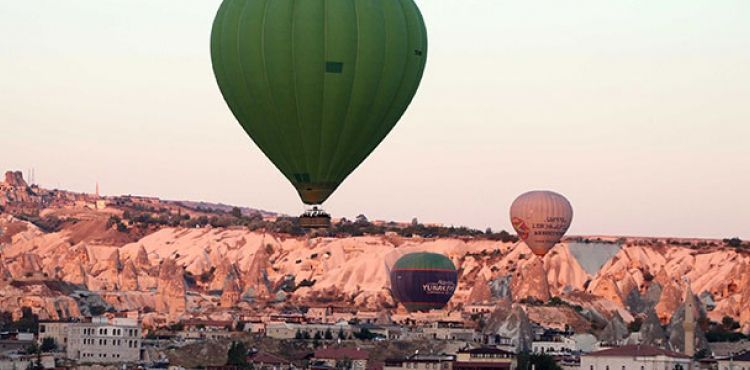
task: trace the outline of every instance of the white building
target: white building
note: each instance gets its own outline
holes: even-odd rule
[[[339,368],[342,364],[342,362],[347,363],[350,370],[363,370],[367,369],[368,360],[369,356],[369,352],[358,348],[343,348],[324,348],[315,351],[312,361],[313,363],[312,368],[323,367]]]
[[[104,317],[97,317],[88,322],[75,323],[70,326],[68,332],[67,358],[83,363],[115,363],[132,362],[140,360],[141,339],[141,329],[137,320],[129,318],[118,318],[108,319]]]
[[[474,341],[475,333],[474,329],[463,327],[463,323],[458,323],[446,321],[442,321],[438,322],[435,322],[423,328],[423,332],[427,338],[441,340],[451,340]]]
[[[55,369],[55,360],[53,355],[43,355],[39,358],[35,355],[25,355],[23,356],[15,356],[11,358],[0,358],[0,370],[24,370],[28,369],[32,366],[36,365],[39,360],[41,360],[40,365],[45,369]]]
[[[452,366],[455,361],[455,356],[453,355],[442,354],[438,355],[425,355],[415,354],[405,358],[395,359],[386,359],[385,361],[383,370],[400,370],[404,369],[417,370],[451,370]]]
[[[53,338],[58,350],[65,351],[67,346],[68,334],[69,327],[74,324],[68,322],[40,322],[39,326],[38,343],[41,344],[45,338]]]
[[[390,320],[386,312],[384,311],[358,311],[355,316],[355,319],[359,321],[359,323],[364,324],[387,324]]]
[[[266,324],[262,322],[248,322],[244,324],[244,326],[243,330],[254,334],[265,334],[266,330]]]
[[[336,324],[300,324],[280,322],[276,322],[267,324],[265,330],[265,336],[276,339],[293,339],[299,334],[305,334],[311,338],[318,334],[325,336],[326,332],[330,332],[333,338],[338,338],[339,334],[343,333],[347,338],[352,334],[353,330],[352,326],[345,322],[340,322]]]
[[[469,315],[484,314],[488,314],[494,311],[497,307],[493,304],[485,303],[481,303],[477,304],[473,304],[465,305],[463,309],[464,313]]]
[[[514,353],[495,348],[474,348],[472,349],[464,349],[457,352],[456,360],[453,365],[453,370],[517,370],[517,364],[516,356]]]
[[[628,346],[617,347],[595,352],[581,356],[581,370],[693,370],[691,358],[683,354],[674,352],[651,346],[641,345],[626,345]]]
[[[329,307],[310,307],[305,315],[308,322],[317,323],[328,323],[328,319],[332,313],[332,309]]]
[[[592,352],[596,350],[598,345],[598,339],[594,335],[586,333],[581,333],[579,334],[574,334],[571,338],[575,343],[575,350],[584,353],[588,353]]]
[[[746,352],[741,354],[729,356],[725,358],[718,360],[718,370],[750,370],[750,352]]]
[[[571,338],[562,336],[547,340],[533,340],[531,348],[533,353],[555,355],[559,355],[573,353],[576,349],[575,341]]]
[[[591,334],[575,334],[571,336],[557,336],[548,340],[534,340],[532,343],[532,352],[535,353],[555,355],[563,355],[573,353],[587,353],[593,351],[597,343],[596,337]]]

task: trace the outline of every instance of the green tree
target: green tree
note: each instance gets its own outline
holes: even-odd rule
[[[128,231],[128,230],[127,226],[123,223],[122,222],[118,222],[116,225],[116,228],[118,232],[124,233]]]
[[[742,244],[742,240],[736,237],[732,238],[728,238],[723,240],[726,244],[732,247],[740,247]]]
[[[122,222],[121,221],[120,217],[119,217],[115,215],[111,215],[106,224],[106,228],[108,229],[117,224],[118,223]]]
[[[557,365],[553,357],[545,354],[529,354],[528,352],[524,352],[517,356],[518,365],[517,369],[522,370],[526,370],[531,369],[533,364],[535,370],[562,370],[562,368]]]
[[[207,216],[203,215],[197,218],[197,225],[201,227],[202,227],[206,226],[209,222],[209,218]]]
[[[38,316],[32,312],[29,307],[22,307],[22,317],[18,320],[11,323],[12,328],[21,332],[38,332]]]
[[[227,355],[227,361],[226,365],[239,367],[245,369],[249,369],[253,367],[247,362],[247,348],[243,342],[237,342],[233,341],[230,345]]]
[[[374,339],[376,335],[366,328],[361,328],[359,332],[355,333],[354,332],[354,337],[360,340],[370,340]]]
[[[639,332],[641,328],[643,320],[639,317],[636,317],[633,321],[628,324],[628,328],[630,332]]]
[[[368,218],[363,214],[359,214],[355,219],[355,223],[362,224],[368,224],[369,222]]]
[[[330,329],[326,329],[324,336],[325,339],[327,340],[331,340],[333,339],[333,335]]]
[[[102,306],[97,306],[99,305],[90,307],[90,312],[92,316],[100,316],[102,315],[106,312],[106,308]]]
[[[40,350],[40,349],[36,342],[32,342],[25,350],[25,354],[30,355],[38,353]]]
[[[52,352],[56,351],[58,346],[53,337],[45,337],[42,341],[40,349],[43,352]]]
[[[728,331],[732,331],[740,328],[740,324],[733,319],[732,317],[728,316],[723,316],[721,324],[724,329]]]
[[[698,360],[706,358],[710,355],[710,353],[708,349],[705,348],[695,353],[694,358]]]
[[[29,361],[29,363],[26,369],[27,370],[44,370],[44,367],[42,366],[41,357],[41,351],[37,348],[35,353],[36,355],[36,360],[34,361]],[[34,353],[30,353],[28,354],[32,354]]]
[[[238,207],[233,207],[230,214],[236,218],[242,218],[242,212],[240,208]]]

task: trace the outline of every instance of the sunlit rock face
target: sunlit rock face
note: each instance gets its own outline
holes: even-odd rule
[[[723,316],[730,316],[739,321],[745,330],[750,330],[750,256],[722,246],[692,247],[678,245],[625,242],[623,246],[609,245],[600,253],[592,246],[569,248],[567,244],[559,244],[543,258],[535,257],[523,243],[504,243],[487,240],[444,238],[429,239],[375,235],[343,238],[292,237],[252,231],[242,228],[183,228],[159,227],[128,242],[111,237],[112,229],[105,226],[111,214],[92,210],[76,209],[76,224],[64,224],[57,232],[44,232],[32,224],[0,213],[0,300],[13,311],[26,304],[44,317],[65,317],[84,314],[90,307],[81,300],[67,300],[71,290],[88,291],[113,309],[152,311],[151,315],[175,320],[184,315],[207,315],[262,308],[268,305],[319,305],[334,302],[369,311],[396,309],[397,305],[390,293],[389,268],[399,257],[412,252],[427,251],[446,254],[459,270],[459,285],[447,308],[456,311],[468,303],[495,302],[548,302],[553,296],[582,309],[574,315],[562,308],[524,312],[542,321],[549,313],[548,325],[557,325],[561,319],[576,324],[581,316],[603,328],[617,314],[626,325],[636,315],[644,316],[650,310],[662,325],[669,324],[682,303],[685,277],[697,295],[711,297],[712,310],[705,311],[709,320],[720,321]],[[34,289],[21,289],[12,285],[12,281],[22,281]],[[44,281],[61,282],[69,285],[49,288]],[[611,329],[613,337],[620,334],[620,326]],[[43,212],[73,212],[68,209]]]
[[[186,286],[184,277],[185,271],[183,267],[179,265],[172,259],[168,259],[162,262],[159,271],[158,285],[156,299],[156,312],[167,312],[170,317],[177,317],[186,312]]]
[[[534,336],[529,318],[521,305],[513,304],[506,302],[497,306],[495,311],[491,314],[484,332],[486,334],[495,334],[512,339],[517,351],[526,351],[530,349]]]

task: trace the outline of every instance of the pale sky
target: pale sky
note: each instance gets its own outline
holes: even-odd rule
[[[428,28],[430,50],[423,82],[409,110],[384,142],[345,182],[324,206],[335,216],[353,217],[362,212],[371,218],[408,221],[417,216],[421,221],[511,230],[507,209],[517,195],[531,189],[552,189],[567,195],[576,211],[569,234],[595,234],[750,238],[750,1],[664,0],[592,1],[418,0]],[[44,187],[93,192],[97,180],[104,194],[152,195],[167,199],[205,200],[298,214],[304,209],[293,188],[241,130],[222,99],[211,70],[209,51],[210,27],[220,0],[5,0],[0,2],[0,170],[35,168],[38,182]]]

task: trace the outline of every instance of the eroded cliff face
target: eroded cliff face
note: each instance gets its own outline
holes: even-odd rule
[[[501,302],[490,316],[485,331],[486,333],[495,334],[508,338],[513,338],[513,344],[518,352],[530,350],[534,336],[529,318],[522,306],[517,304],[512,304],[509,302]]]
[[[156,296],[156,312],[168,313],[169,317],[178,317],[186,312],[186,298],[187,292],[185,278],[185,269],[180,265],[178,265],[174,259],[169,258],[163,261],[159,269],[159,275]]]
[[[12,203],[26,203],[32,201],[33,197],[33,192],[30,191],[28,185],[24,179],[20,171],[7,171],[0,182],[0,206]]]
[[[579,314],[567,308],[553,308],[554,313],[533,309],[523,314],[542,321],[547,316],[555,319],[549,325],[569,324],[582,325],[581,317],[590,322],[602,321],[601,328],[616,315],[626,322],[651,311],[660,323],[667,324],[681,305],[684,294],[683,278],[689,279],[693,292],[710,294],[717,307],[706,315],[716,322],[726,315],[737,319],[750,331],[750,257],[727,248],[693,249],[681,246],[648,246],[626,245],[592,275],[580,266],[591,266],[592,262],[573,255],[566,244],[558,245],[543,260],[533,255],[523,243],[503,243],[485,240],[431,239],[373,236],[342,238],[293,238],[236,228],[162,228],[132,243],[111,245],[81,236],[79,232],[87,227],[85,218],[72,229],[66,228],[54,233],[44,233],[33,225],[6,215],[0,215],[0,236],[4,236],[0,261],[0,299],[11,311],[27,304],[43,317],[54,318],[80,315],[89,309],[87,301],[68,298],[70,289],[90,292],[107,305],[118,310],[150,308],[174,321],[184,315],[215,315],[277,303],[308,304],[339,302],[370,310],[396,307],[389,290],[389,269],[400,256],[410,252],[429,251],[446,254],[460,270],[459,286],[449,308],[460,309],[464,303],[546,301],[556,296],[583,309]],[[43,289],[44,281],[57,281],[67,284],[67,289]],[[610,329],[612,337],[620,335],[621,327]]]

